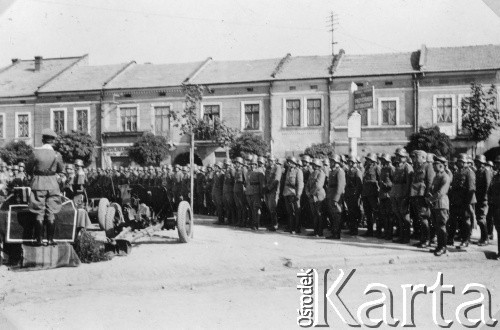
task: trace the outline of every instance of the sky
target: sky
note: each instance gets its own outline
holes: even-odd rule
[[[331,35],[328,31],[328,17],[333,10],[338,22],[334,30],[335,52],[342,48],[349,54],[380,53],[412,51],[419,49],[422,44],[432,47],[441,47],[486,44],[500,44],[500,18],[493,12],[496,0],[425,0],[205,0],[0,0],[0,68],[9,65],[12,58],[30,59],[37,55],[45,57],[62,57],[89,54],[90,64],[95,65],[126,62],[134,60],[138,63],[168,63],[198,61],[211,57],[215,60],[239,60],[283,57],[288,53],[294,56],[307,55],[325,55],[331,53]]]

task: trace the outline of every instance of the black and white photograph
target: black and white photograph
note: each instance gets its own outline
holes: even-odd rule
[[[33,0],[0,0],[0,330],[161,329],[284,329],[315,328],[350,329],[500,329],[500,0]]]

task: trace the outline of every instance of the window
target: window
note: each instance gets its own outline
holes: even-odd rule
[[[17,137],[21,138],[25,137],[29,137],[30,127],[29,114],[18,114],[17,117]]]
[[[396,125],[396,121],[397,105],[396,101],[381,101],[382,120],[381,124],[384,125]]]
[[[161,135],[166,136],[169,131],[170,127],[170,119],[169,115],[170,111],[170,106],[156,106],[155,108],[154,106],[155,124],[155,134],[157,135]]]
[[[245,104],[245,118],[244,129],[247,130],[259,130],[260,128],[260,109],[259,104]]]
[[[368,118],[368,110],[364,109],[365,110],[360,110],[359,112],[361,116],[361,125],[364,126],[368,126],[369,121]]]
[[[75,130],[82,132],[89,132],[89,110],[85,108],[86,109],[75,109]]]
[[[122,129],[122,131],[137,131],[137,107],[122,107],[124,108],[120,108],[120,114]]]
[[[300,100],[286,100],[286,126],[290,126],[291,127],[296,126],[300,126],[300,122],[301,118],[300,113]]]
[[[65,110],[53,110],[52,113],[52,127],[53,129],[58,135],[64,132],[65,132]]]
[[[320,126],[321,124],[321,99],[309,99],[308,98],[307,103],[308,126]]]
[[[204,121],[208,122],[212,122],[213,121],[217,118],[218,119],[220,119],[220,105],[204,105],[203,108],[203,117]]]
[[[452,98],[437,98],[436,102],[437,116],[437,123],[452,123]]]

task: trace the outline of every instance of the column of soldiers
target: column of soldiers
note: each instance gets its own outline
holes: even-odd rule
[[[408,155],[404,148],[398,148],[393,155],[368,153],[363,159],[354,156],[334,155],[328,158],[312,158],[308,155],[298,158],[277,159],[268,155],[264,157],[252,155],[194,168],[194,212],[217,216],[217,223],[250,228],[255,230],[263,225],[261,217],[265,214],[268,231],[276,231],[279,223],[291,234],[300,234],[305,227],[313,228],[311,236],[323,237],[325,228],[329,229],[329,239],[341,239],[342,229],[350,236],[358,235],[358,228],[366,227],[365,235],[408,245],[413,238],[417,240],[416,246],[423,248],[433,246],[436,257],[446,253],[447,246],[453,246],[458,239],[457,249],[468,249],[474,222],[480,227],[481,236],[477,244],[481,246],[488,245],[493,236],[493,226],[500,230],[500,157],[493,162],[487,162],[484,156],[480,155],[473,160],[467,154],[461,154],[449,162],[446,158],[417,150]],[[165,165],[161,167],[138,167],[134,168],[114,167],[110,169],[90,169],[87,174],[89,187],[99,180],[112,180],[116,186],[126,183],[164,186],[167,190],[171,201],[177,204],[181,201],[190,199],[190,167]]]

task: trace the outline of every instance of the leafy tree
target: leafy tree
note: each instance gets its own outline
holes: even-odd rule
[[[8,143],[5,147],[0,148],[0,156],[5,163],[12,164],[16,164],[20,162],[26,162],[30,158],[33,153],[33,148],[24,141],[20,140],[21,141],[12,141]]]
[[[63,159],[66,163],[73,163],[76,159],[80,159],[84,161],[85,166],[91,165],[94,153],[97,142],[87,133],[76,131],[72,131],[72,132],[59,135],[53,148],[62,155]]]
[[[309,147],[305,149],[304,154],[306,154],[314,158],[319,158],[328,157],[332,156],[335,152],[335,147],[333,143],[320,143],[318,144],[313,144]]]
[[[154,133],[147,132],[135,142],[132,146],[128,148],[128,153],[130,158],[137,163],[143,166],[150,165],[159,166],[161,162],[167,157],[169,150],[169,145],[167,139],[163,136],[159,136],[152,134]]]
[[[412,134],[406,147],[407,151],[411,152],[415,150],[421,150],[439,155],[444,156],[448,158],[452,155],[454,151],[451,140],[447,134],[440,132],[439,126],[432,126],[434,127],[425,128],[421,127],[418,132]]]
[[[270,145],[261,135],[245,132],[236,138],[230,147],[229,153],[231,158],[242,156],[249,154],[259,155],[263,155],[270,150]]]
[[[464,129],[475,143],[474,154],[476,153],[477,145],[479,142],[487,140],[495,128],[500,126],[500,115],[497,106],[497,94],[495,86],[493,84],[485,94],[485,92],[481,84],[473,83],[471,85],[471,93],[469,97],[463,98],[461,106],[463,115],[462,116],[462,126]]]

